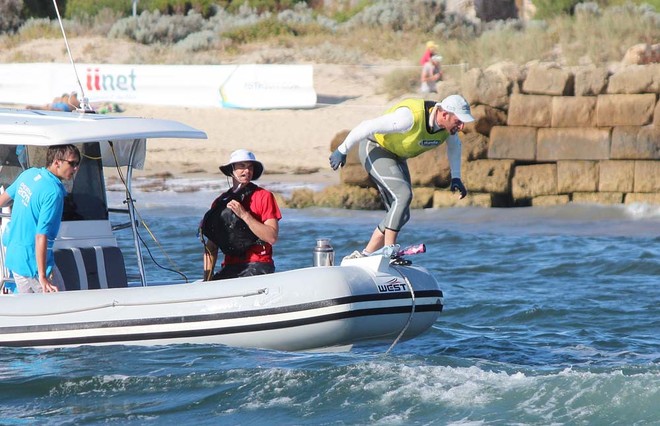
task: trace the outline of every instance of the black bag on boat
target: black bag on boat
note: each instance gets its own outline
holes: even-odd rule
[[[256,188],[256,185],[250,183],[236,193],[230,190],[218,197],[210,209],[205,214],[202,220],[201,227],[202,234],[217,245],[223,253],[227,255],[238,256],[244,255],[249,248],[254,245],[263,243],[249,228],[246,223],[235,214],[231,209],[227,208],[227,204],[232,200],[237,200],[244,206]]]

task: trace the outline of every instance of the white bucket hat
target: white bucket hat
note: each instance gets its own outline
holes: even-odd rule
[[[452,113],[456,115],[458,119],[465,123],[475,121],[475,118],[471,114],[469,103],[460,95],[450,95],[437,104],[445,111]]]
[[[262,174],[264,170],[264,166],[261,162],[257,161],[255,156],[252,152],[245,149],[240,149],[231,153],[230,158],[227,164],[220,166],[219,168],[226,176],[233,177],[232,173],[233,171],[233,164],[240,162],[252,162],[254,166],[252,180],[257,180]]]

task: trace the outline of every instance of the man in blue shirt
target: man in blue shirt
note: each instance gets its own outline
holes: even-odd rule
[[[20,293],[38,292],[55,292],[64,288],[61,276],[55,267],[52,247],[60,227],[66,190],[61,181],[72,179],[80,163],[80,151],[73,145],[49,146],[46,161],[48,165],[42,168],[33,167],[22,172],[0,197],[0,208],[14,200],[10,223],[2,239],[7,250],[5,265],[13,274],[17,288]]]

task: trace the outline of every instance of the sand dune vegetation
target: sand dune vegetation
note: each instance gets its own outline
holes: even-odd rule
[[[450,1],[431,1],[417,0],[339,1],[254,0],[242,2],[201,0],[183,2],[176,0],[140,0],[137,16],[132,16],[131,1],[68,0],[57,2],[64,5],[64,27],[72,40],[94,40],[75,52],[77,61],[86,62],[181,64],[275,63],[356,64],[360,65],[397,64],[383,89],[395,95],[417,83],[418,69],[404,67],[417,65],[427,39],[435,40],[441,47],[444,63],[483,68],[506,59],[520,65],[532,61],[552,61],[564,66],[592,64],[600,66],[620,61],[628,48],[639,43],[655,44],[660,38],[660,0],[648,0],[638,3],[615,1],[583,2],[575,0],[551,1],[533,0],[537,18],[487,21],[449,10]],[[31,1],[7,0],[0,9],[0,59],[3,63],[67,61],[57,20],[38,16],[23,19]],[[38,12],[42,15],[52,16],[54,7],[43,4]],[[333,6],[314,6],[325,2]]]

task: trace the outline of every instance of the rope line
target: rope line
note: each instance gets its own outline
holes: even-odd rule
[[[106,303],[91,307],[79,309],[65,310],[54,312],[36,314],[32,313],[2,314],[1,317],[18,317],[41,316],[50,316],[86,312],[117,307],[133,307],[159,305],[165,305],[206,301],[244,297],[256,296],[267,293],[267,288],[263,288],[250,292],[213,297],[211,297],[180,299],[140,303],[138,302],[134,303],[130,302],[121,303],[115,300],[111,303]]]
[[[399,341],[410,325],[412,321],[413,316],[415,312],[416,301],[413,287],[411,283],[407,277],[395,266],[391,265],[392,268],[398,272],[408,285],[411,296],[411,312],[405,325],[397,337],[390,346],[384,354],[384,355],[388,355],[389,353]]]

